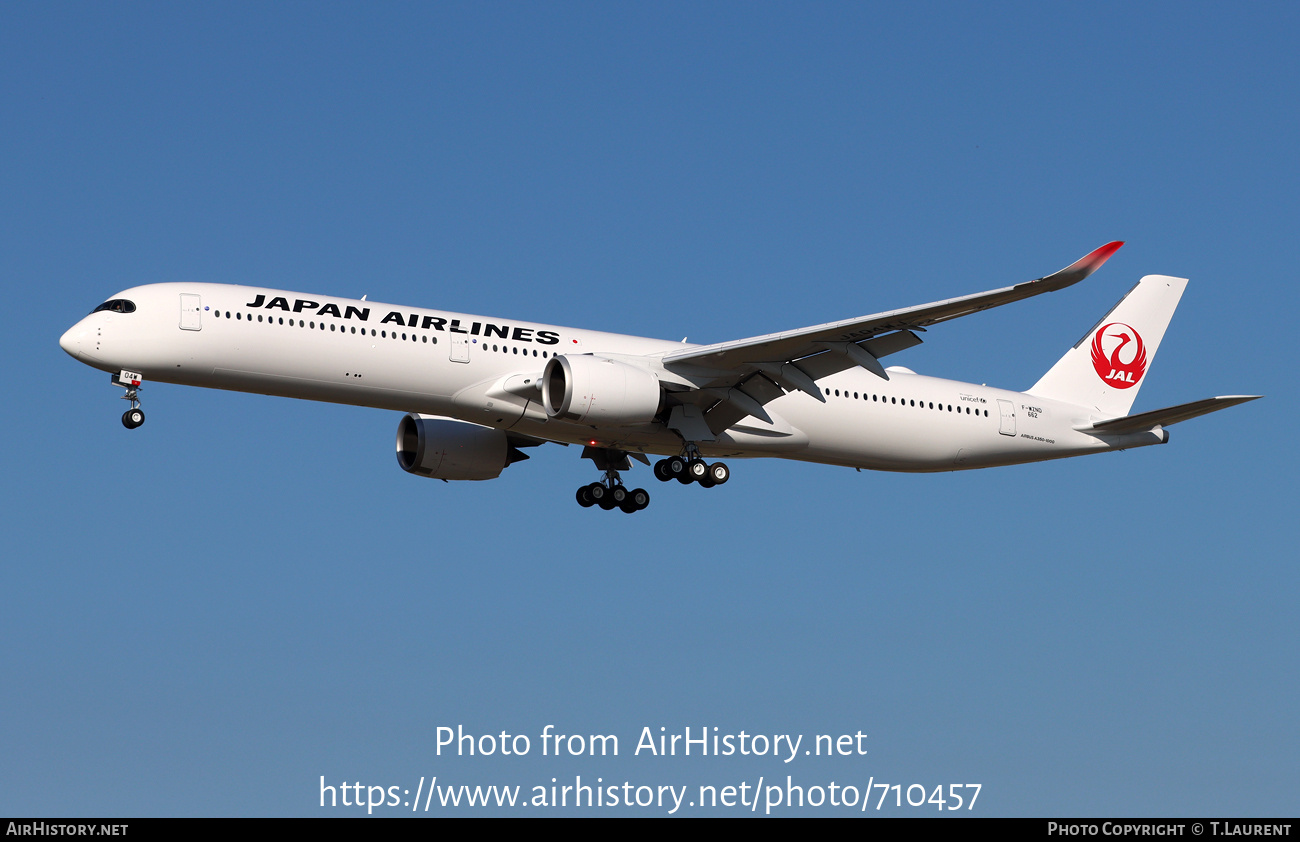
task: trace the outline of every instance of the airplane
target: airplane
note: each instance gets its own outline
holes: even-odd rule
[[[199,283],[160,283],[126,289],[98,306],[60,337],[61,348],[83,363],[108,372],[130,404],[121,421],[130,430],[144,423],[138,391],[147,380],[403,411],[395,443],[399,467],[414,475],[445,480],[493,480],[510,464],[528,458],[522,449],[550,442],[581,447],[603,478],[576,490],[579,505],[632,513],[647,508],[649,493],[621,482],[633,459],[651,465],[658,480],[711,487],[727,483],[731,470],[722,458],[772,457],[882,471],[939,472],[1017,464],[1166,443],[1168,425],[1259,398],[1251,395],[1220,396],[1132,415],[1128,414],[1188,281],[1163,275],[1146,275],[1027,391],[1019,392],[925,376],[880,360],[923,342],[919,335],[938,323],[1074,285],[1095,271],[1124,244],[1112,241],[1056,273],[1001,289],[840,321],[716,344],[700,345],[256,287]]]

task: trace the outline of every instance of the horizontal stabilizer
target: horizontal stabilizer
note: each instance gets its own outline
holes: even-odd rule
[[[1080,428],[1086,432],[1095,432],[1113,434],[1134,433],[1150,430],[1157,426],[1165,427],[1186,420],[1257,399],[1263,396],[1219,396],[1129,416],[1120,417],[1096,423],[1088,427]]]

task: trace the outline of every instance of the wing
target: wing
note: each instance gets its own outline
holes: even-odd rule
[[[748,415],[770,420],[761,406],[790,390],[800,390],[824,402],[816,380],[858,365],[887,380],[889,376],[878,359],[922,342],[915,332],[935,324],[1073,285],[1089,276],[1124,244],[1117,241],[1103,246],[1056,273],[1010,287],[852,319],[667,353],[660,361],[667,370],[683,377],[686,390],[677,394],[679,401],[699,406],[711,431],[716,433]]]

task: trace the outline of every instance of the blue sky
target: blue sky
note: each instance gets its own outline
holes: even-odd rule
[[[1298,12],[1285,4],[935,4],[357,4],[9,4],[0,9],[0,249],[10,320],[0,339],[14,367],[0,510],[7,541],[0,618],[0,815],[355,815],[319,807],[319,779],[415,789],[421,775],[450,784],[549,785],[550,780],[690,786],[786,779],[805,786],[981,784],[977,815],[1295,815],[1298,753],[1295,393]],[[770,461],[737,462],[725,488],[661,486],[634,470],[655,501],[635,517],[577,508],[572,490],[597,476],[574,448],[544,447],[491,483],[440,484],[403,474],[391,454],[398,413],[159,385],[145,386],[146,426],[124,431],[118,389],[58,349],[58,335],[102,300],[137,283],[183,280],[253,284],[691,341],[720,341],[950,297],[1040,277],[1114,238],[1129,243],[1084,285],[932,329],[923,345],[890,360],[926,374],[1026,389],[1143,274],[1192,279],[1134,411],[1221,394],[1267,394],[1267,399],[1173,427],[1169,446],[1000,470],[915,477]],[[642,727],[773,734],[869,734],[865,757],[651,757],[632,753]],[[470,732],[530,734],[527,757],[439,757],[435,729],[460,725]],[[562,733],[617,734],[619,757],[541,758],[539,734],[548,723]],[[577,811],[658,815],[663,809]]]

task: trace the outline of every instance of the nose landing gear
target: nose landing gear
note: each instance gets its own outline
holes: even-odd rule
[[[122,423],[128,429],[136,429],[144,423],[145,416],[140,407],[138,392],[142,382],[142,374],[123,370],[118,374],[112,375],[112,384],[126,390],[121,399],[130,401],[130,408],[122,415]]]

